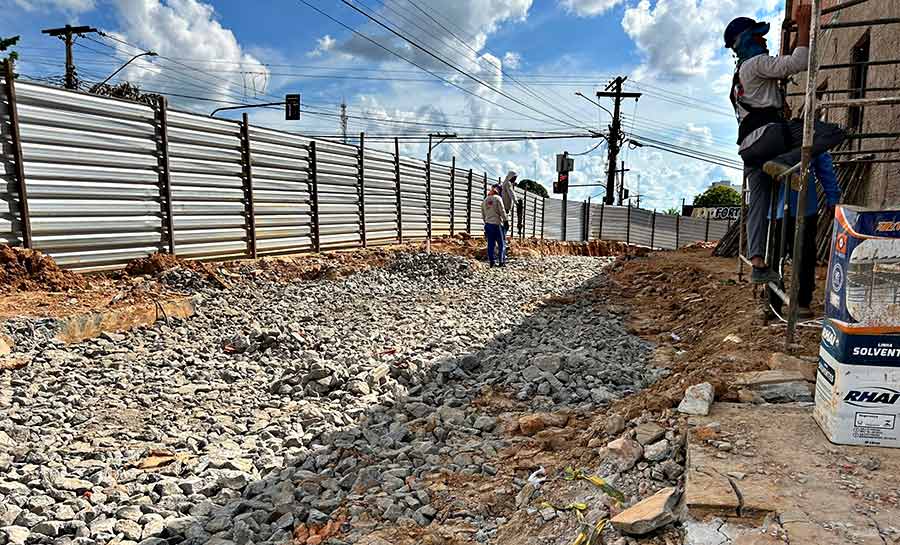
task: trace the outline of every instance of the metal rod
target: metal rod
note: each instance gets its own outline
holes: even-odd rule
[[[526,229],[526,225],[525,224],[527,216],[527,200],[528,194],[527,189],[523,195],[522,203],[521,218],[522,218],[521,225],[519,231],[521,240],[524,240],[526,235],[525,233]],[[517,224],[519,223],[517,220]]]
[[[167,109],[167,98],[161,95],[157,102],[157,123],[158,139],[157,144],[160,186],[163,203],[162,211],[168,243],[168,254],[175,255],[174,218],[171,185],[171,179],[168,136]]]
[[[22,229],[22,243],[24,248],[31,249],[33,245],[33,241],[26,180],[25,176],[23,155],[21,143],[20,124],[18,113],[18,106],[16,98],[15,79],[12,60],[8,59],[5,62],[5,73],[6,91],[9,108],[10,130],[10,135],[15,175],[17,183],[19,202],[19,212]]]
[[[366,221],[365,198],[365,132],[361,132],[359,139],[358,164],[359,185],[358,188],[360,226],[360,241],[363,248],[367,248],[367,236]]]
[[[454,237],[455,231],[455,182],[455,175],[456,171],[455,162],[455,156],[452,156],[451,166],[450,187],[450,235]]]
[[[872,154],[885,153],[900,153],[900,148],[885,148],[881,149],[869,149],[853,151],[833,151],[829,154],[833,156],[858,155]]]
[[[582,233],[584,241],[590,241],[589,224],[589,205],[587,202],[583,202],[582,207],[582,218],[583,226]]]
[[[705,242],[709,242],[709,236],[710,218],[709,214],[706,215],[705,230]]]
[[[562,202],[562,228],[561,232],[562,236],[562,241],[567,241],[567,214],[568,210],[567,193],[563,193]]]
[[[739,260],[747,266],[752,268],[752,262],[742,254],[739,255]]]
[[[654,247],[655,237],[656,211],[654,208],[651,218],[651,230],[650,247],[651,251]]]
[[[681,215],[679,214],[677,215],[676,216],[676,238],[675,249],[677,250],[680,246],[680,221]]]
[[[541,236],[542,241],[544,238],[545,214],[547,197],[542,197],[541,218]]]
[[[882,19],[877,19],[853,21],[839,22],[831,23],[821,26],[822,30],[850,28],[865,26],[870,26],[892,24],[900,23],[900,18],[880,18]]]
[[[487,181],[488,179],[486,171],[484,174],[483,181],[483,198],[486,198],[487,194],[488,183]]]
[[[630,244],[631,220],[631,203],[629,200],[626,215],[626,244]]]
[[[872,139],[891,138],[895,138],[900,137],[900,132],[883,132],[881,133],[871,133],[851,134],[847,135],[846,139],[851,140]]]
[[[536,231],[537,211],[537,195],[533,196],[533,200],[532,204],[534,209],[532,213],[532,238],[536,238],[537,230]]]
[[[859,61],[856,62],[838,63],[819,66],[819,70],[827,70],[851,68],[859,66],[884,66],[900,64],[900,59],[893,59],[889,60]]]
[[[768,282],[767,286],[773,293],[781,299],[784,304],[790,305],[790,300],[788,296],[785,292],[781,290],[779,286],[773,282]]]
[[[400,168],[399,139],[395,137],[394,141],[395,147],[394,161],[395,179],[396,202],[397,220],[398,243],[403,244],[403,231],[401,185]]]
[[[473,183],[473,170],[469,169],[467,177],[468,190],[467,193],[467,200],[466,231],[467,233],[472,234],[471,226],[472,220],[472,205]]]
[[[867,98],[857,99],[833,100],[820,103],[818,107],[822,109],[844,107],[861,107],[872,106],[893,105],[900,104],[900,97],[884,97],[882,98]]]
[[[255,207],[253,189],[252,166],[252,158],[250,144],[248,113],[244,113],[242,117],[241,132],[242,155],[244,170],[244,187],[246,212],[247,216],[248,250],[251,258],[257,259],[257,247],[255,217]]]
[[[598,239],[600,240],[604,240],[603,237],[603,225],[605,206],[605,202],[601,202],[600,219],[599,224],[599,228]]]
[[[900,87],[865,87],[861,88],[835,89],[818,90],[818,94],[822,95],[854,93],[863,91],[867,93],[874,92],[885,92],[900,91]],[[805,92],[793,92],[786,95],[790,97],[797,96],[805,96]]]
[[[309,163],[310,167],[309,174],[309,179],[310,183],[309,188],[310,192],[311,224],[313,248],[315,252],[321,252],[320,229],[320,219],[318,197],[317,162],[316,141],[310,141],[309,146]]]
[[[830,7],[822,10],[822,15],[825,15],[833,13],[867,2],[869,0],[847,0],[847,1]]]
[[[855,159],[857,160],[845,161],[836,161],[833,163],[835,166],[839,166],[851,164],[867,163],[872,164],[891,164],[900,163],[900,159]]]
[[[792,279],[790,287],[789,306],[785,344],[786,351],[793,344],[798,317],[798,294],[802,267],[805,224],[805,210],[807,198],[807,187],[809,183],[809,167],[812,157],[812,150],[817,97],[816,93],[818,68],[818,60],[817,56],[819,27],[821,16],[821,0],[812,0],[812,10],[807,81],[806,113],[804,117],[803,138],[803,145],[801,149],[801,178],[797,205],[796,222],[794,237],[792,268]],[[785,202],[790,201],[785,187]],[[845,24],[834,28],[843,28],[849,25]],[[787,224],[787,214],[784,219]]]
[[[426,188],[426,252],[430,254],[431,250],[432,228],[431,192],[432,194],[431,181],[431,166],[432,136],[430,133],[428,137],[429,146],[426,163],[426,178],[425,182]]]
[[[738,244],[739,246],[738,257],[739,255],[737,273],[739,282],[743,281],[744,262],[745,230],[745,222],[747,203],[747,197],[748,193],[747,186],[747,176],[745,171],[742,177],[741,204],[741,208],[739,221]]]

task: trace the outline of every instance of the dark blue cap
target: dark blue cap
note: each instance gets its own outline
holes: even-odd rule
[[[733,48],[738,36],[745,31],[749,29],[754,29],[754,32],[761,35],[765,35],[769,31],[770,25],[764,22],[758,22],[753,19],[746,17],[738,17],[731,21],[726,28],[724,34],[725,47],[729,48]]]

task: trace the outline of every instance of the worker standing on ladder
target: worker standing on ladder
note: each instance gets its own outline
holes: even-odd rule
[[[724,34],[725,45],[734,51],[738,59],[730,97],[739,125],[738,142],[749,189],[749,204],[746,222],[747,226],[748,252],[752,266],[751,282],[761,284],[780,280],[778,273],[771,270],[765,259],[766,251],[767,216],[770,208],[773,179],[784,174],[800,161],[802,138],[802,120],[788,121],[785,114],[785,99],[781,86],[781,80],[806,70],[808,65],[811,9],[810,5],[800,5],[797,18],[798,31],[796,47],[791,55],[769,56],[765,36],[770,28],[770,24],[743,17],[735,18],[727,27]],[[816,121],[813,156],[817,156],[842,142],[846,134],[837,125]],[[791,185],[796,188],[800,178],[799,168],[790,178]]]

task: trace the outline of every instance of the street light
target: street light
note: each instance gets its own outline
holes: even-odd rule
[[[612,116],[614,116],[613,112],[612,112],[597,102],[591,99],[584,95],[580,92],[575,92],[575,95],[579,96],[583,98],[591,103],[596,106],[610,114]]]
[[[128,61],[112,73],[106,79],[92,87],[92,92],[97,90],[105,84],[116,75],[125,68],[132,62],[137,59],[144,56],[159,56],[156,52],[152,51],[148,51],[134,56]]]

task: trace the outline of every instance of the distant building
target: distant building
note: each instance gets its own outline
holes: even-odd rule
[[[741,185],[732,184],[730,180],[722,180],[720,181],[714,182],[710,185],[709,189],[720,186],[727,187],[734,189],[739,192],[741,191]]]

